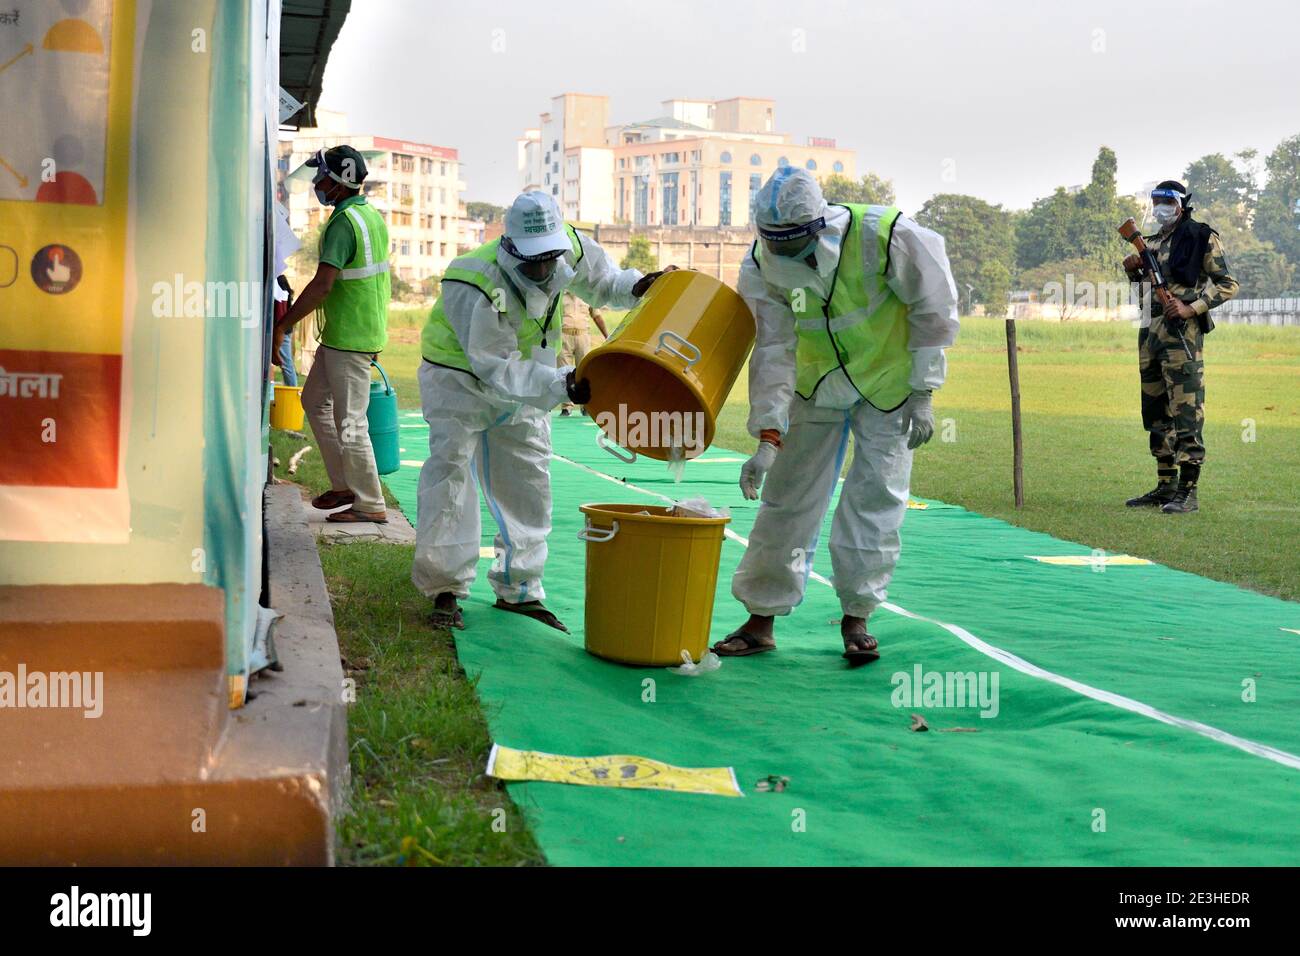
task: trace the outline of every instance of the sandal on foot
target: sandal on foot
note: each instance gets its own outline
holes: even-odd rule
[[[354,504],[355,494],[351,491],[340,491],[330,490],[312,499],[311,503],[314,508],[321,510],[332,510],[341,506]]]
[[[721,657],[743,657],[774,650],[776,646],[775,641],[770,638],[765,639],[747,632],[741,629],[737,629],[712,647],[711,651]],[[727,648],[734,641],[741,641],[744,647],[736,648]]]
[[[878,643],[875,637],[864,631],[851,633],[845,637],[846,644],[842,657],[848,661],[852,668],[879,659]]]
[[[461,608],[458,606],[448,610],[433,608],[430,617],[430,625],[436,629],[466,629]]]
[[[387,523],[386,512],[379,512],[371,513],[358,511],[354,508],[349,508],[343,511],[332,513],[326,517],[326,521],[337,523]]]
[[[510,603],[499,597],[493,608],[520,614],[536,620],[562,632],[569,633],[568,628],[549,610],[539,601],[535,601],[520,603]]]

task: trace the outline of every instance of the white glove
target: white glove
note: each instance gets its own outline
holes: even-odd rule
[[[746,461],[742,467],[739,485],[746,499],[751,500],[757,499],[766,475],[775,460],[777,452],[777,447],[768,442],[760,442],[757,450],[753,456]]]
[[[908,448],[914,449],[931,440],[934,430],[934,419],[931,393],[923,391],[913,391],[904,406],[904,413],[909,425]]]

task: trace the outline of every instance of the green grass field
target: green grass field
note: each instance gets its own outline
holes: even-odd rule
[[[1300,329],[1220,326],[1206,338],[1206,464],[1200,486],[1201,512],[1184,517],[1126,509],[1122,501],[1155,485],[1155,470],[1140,419],[1135,330],[1126,323],[1019,322],[1018,333],[1025,456],[1026,507],[1017,513],[1013,501],[1010,405],[1004,323],[998,319],[966,318],[957,346],[950,350],[948,383],[935,397],[936,435],[915,457],[912,491],[1097,548],[1138,555],[1167,565],[1293,600],[1300,599],[1300,487]],[[747,381],[742,375],[720,419],[716,443],[747,452],[754,446],[746,431]]]
[[[1222,326],[1207,338],[1207,463],[1201,483],[1201,512],[1179,517],[1127,510],[1122,501],[1154,483],[1154,466],[1139,419],[1135,330],[1126,324],[1022,322],[1018,327],[1026,457],[1026,506],[1013,509],[1009,401],[1003,321],[968,318],[949,357],[949,382],[935,398],[937,434],[915,457],[912,491],[1092,547],[1144,556],[1163,564],[1294,600],[1300,599],[1300,514],[1296,478],[1300,471],[1300,330]],[[450,637],[427,626],[427,603],[410,585],[411,547],[353,544],[321,549],[343,651],[359,681],[359,699],[349,717],[354,779],[353,813],[340,823],[343,861],[376,864],[528,864],[542,861],[540,853],[500,785],[481,776],[490,738],[472,686],[461,673]],[[383,361],[404,408],[417,408],[420,312],[395,313]],[[716,444],[748,453],[754,444],[746,431],[747,381],[743,373],[720,418]],[[316,492],[328,486],[318,455],[309,453],[295,479]],[[276,431],[272,434],[281,477],[301,439]],[[1191,615],[1207,613],[1191,593],[1151,598],[1183,602]]]

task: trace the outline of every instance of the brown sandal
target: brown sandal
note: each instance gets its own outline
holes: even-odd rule
[[[386,512],[369,513],[358,511],[353,507],[346,510],[332,513],[326,517],[326,521],[338,523],[387,523]]]
[[[848,661],[851,667],[859,666],[879,659],[878,643],[876,638],[865,631],[855,632],[844,636],[845,643],[845,650],[842,657]]]
[[[314,508],[321,510],[332,510],[341,506],[354,504],[355,494],[351,491],[340,491],[330,490],[312,499],[311,503]]]
[[[711,651],[721,657],[739,657],[748,656],[774,650],[776,646],[774,639],[769,641],[738,629],[711,647]],[[743,642],[744,647],[737,649],[731,649],[724,646],[736,640]]]
[[[499,598],[494,605],[494,608],[520,614],[529,617],[560,631],[569,633],[568,628],[548,609],[539,601],[535,601],[519,603],[511,603]]]

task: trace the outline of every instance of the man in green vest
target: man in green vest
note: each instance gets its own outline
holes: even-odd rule
[[[757,334],[749,369],[750,433],[759,441],[758,450],[742,467],[740,485],[747,499],[763,498],[747,550],[733,578],[732,593],[751,613],[747,621],[712,649],[722,656],[742,656],[774,650],[773,618],[788,614],[802,601],[824,517],[837,488],[851,434],[854,441],[853,461],[841,488],[829,542],[835,589],[843,611],[841,630],[845,658],[853,666],[879,658],[877,639],[867,632],[867,618],[882,602],[900,552],[899,531],[907,506],[913,449],[930,440],[935,429],[930,394],[944,383],[947,349],[958,332],[957,295],[942,237],[900,216],[896,207],[826,203],[816,180],[803,170],[782,166],[759,191],[754,212],[758,238],[741,267],[738,290],[755,315]]]
[[[367,172],[365,160],[355,148],[345,145],[318,152],[306,165],[315,168],[314,191],[322,205],[335,207],[321,235],[317,273],[277,325],[274,355],[278,356],[280,342],[296,323],[320,307],[325,320],[311,370],[302,392],[303,404],[331,483],[331,490],[312,500],[315,508],[334,511],[327,519],[332,522],[386,522],[385,504],[368,431],[368,412],[371,362],[386,345],[388,304],[390,299],[389,242],[385,221],[360,191]]]
[[[480,556],[480,511],[476,483],[496,523],[495,558],[488,576],[499,609],[520,613],[561,630],[568,630],[543,603],[542,575],[551,523],[549,411],[566,400],[582,406],[591,398],[588,383],[575,380],[573,366],[557,365],[556,355],[562,339],[562,296],[570,290],[592,307],[631,308],[659,274],[618,268],[603,248],[562,220],[557,204],[547,192],[522,193],[507,212],[504,235],[454,260],[443,275],[441,293],[422,335],[423,360],[418,377],[431,450],[419,479],[417,544],[411,579],[419,590],[434,600],[433,624],[443,627],[464,627],[459,601],[468,596]]]

